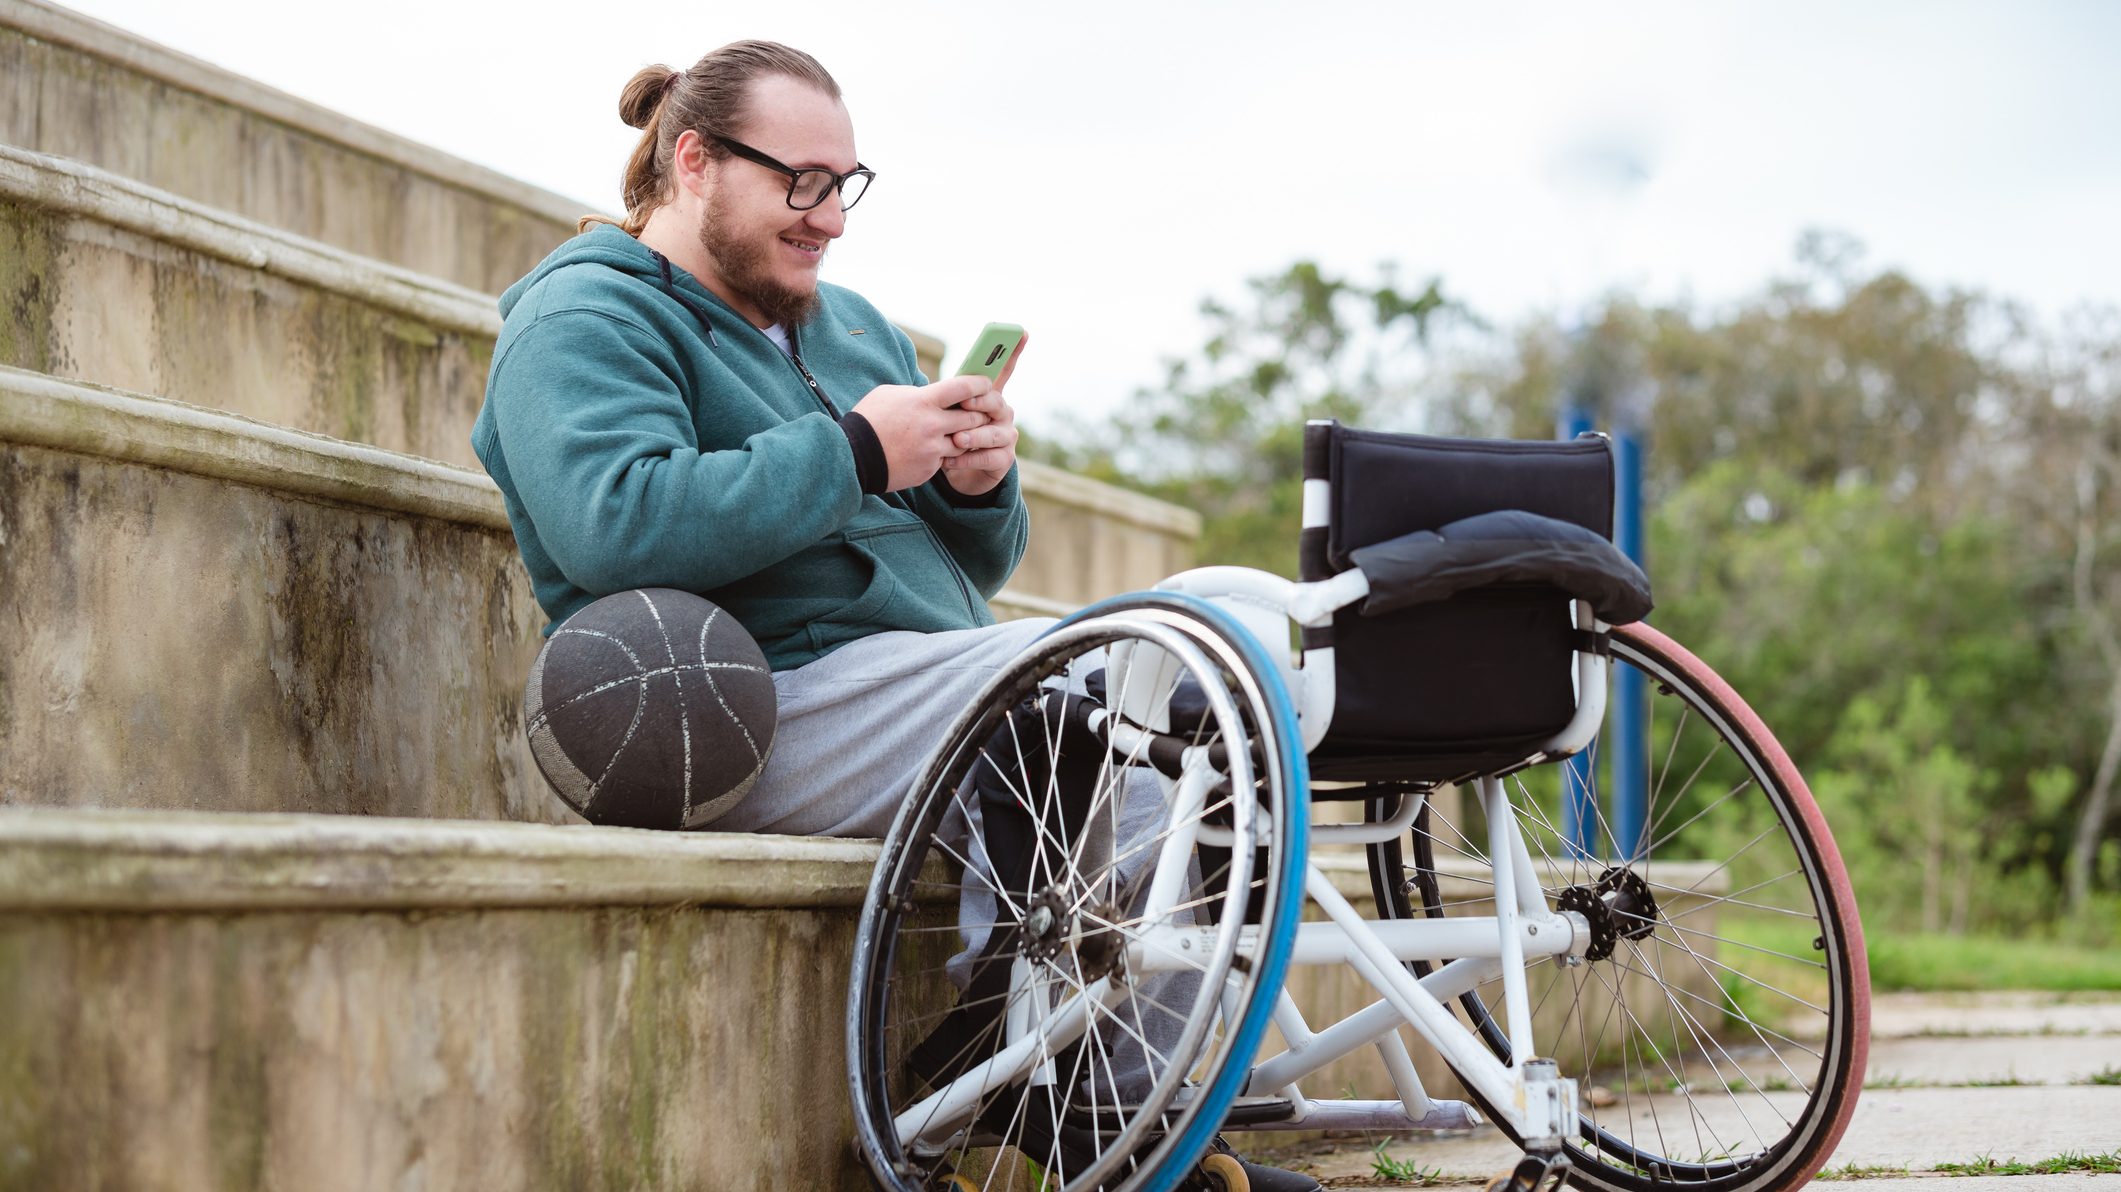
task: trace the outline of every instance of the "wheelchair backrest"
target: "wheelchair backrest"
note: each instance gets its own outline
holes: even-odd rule
[[[1573,658],[1579,639],[1568,597],[1555,588],[1536,585],[1499,585],[1460,593],[1448,600],[1370,618],[1353,605],[1337,613],[1330,633],[1306,637],[1306,650],[1331,644],[1335,661],[1335,703],[1330,729],[1311,756],[1314,773],[1325,778],[1392,778],[1445,781],[1515,765],[1567,724],[1575,709]],[[1579,525],[1611,539],[1615,467],[1609,440],[1597,434],[1564,441],[1476,440],[1371,432],[1318,421],[1307,427],[1304,458],[1307,486],[1324,485],[1323,501],[1307,499],[1301,558],[1302,580],[1325,579],[1350,567],[1349,551],[1494,510],[1519,509]]]

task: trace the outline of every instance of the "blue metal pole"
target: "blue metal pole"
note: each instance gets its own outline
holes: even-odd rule
[[[1616,664],[1611,696],[1615,704],[1609,715],[1612,739],[1608,742],[1614,859],[1623,862],[1636,859],[1646,848],[1648,749],[1645,678],[1639,670]],[[1615,545],[1639,565],[1644,565],[1644,535],[1642,491],[1642,453],[1639,437],[1622,429],[1615,434],[1617,483],[1615,517]]]
[[[1596,748],[1588,748],[1563,762],[1562,773],[1561,812],[1564,837],[1577,856],[1588,859],[1598,857],[1601,851],[1598,827],[1596,774],[1590,760],[1595,756]],[[1589,411],[1573,405],[1563,410],[1559,428],[1561,439],[1570,440],[1593,429]]]

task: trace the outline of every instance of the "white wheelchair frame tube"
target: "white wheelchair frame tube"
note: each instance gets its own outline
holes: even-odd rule
[[[1254,1067],[1248,1093],[1296,1092],[1296,1082],[1364,1046],[1379,1045],[1410,1119],[1421,1120],[1428,1102],[1411,1065],[1381,1045],[1403,1023],[1413,1026],[1488,1105],[1497,1107],[1521,1137],[1548,1136],[1552,1122],[1528,1114],[1524,1067],[1534,1056],[1526,966],[1529,960],[1570,955],[1589,945],[1589,925],[1579,916],[1547,908],[1505,788],[1497,778],[1482,778],[1477,785],[1487,813],[1496,909],[1494,917],[1366,921],[1314,863],[1306,869],[1306,894],[1325,912],[1328,922],[1299,924],[1291,964],[1347,964],[1380,993],[1382,1000],[1314,1034],[1285,993],[1276,1013],[1292,1046]],[[1128,984],[1103,978],[1050,1012],[1011,1014],[1012,1037],[1001,1051],[895,1118],[902,1144],[939,1143],[958,1131],[988,1092],[1038,1070],[1042,1056],[1081,1037],[1095,1006],[1108,1007],[1127,997],[1132,978],[1173,969],[1200,970],[1218,941],[1216,928],[1166,924],[1140,932],[1127,946]],[[1337,610],[1368,595],[1368,582],[1358,570],[1306,585],[1246,567],[1204,567],[1181,573],[1157,585],[1212,600],[1270,649],[1295,699],[1305,751],[1322,742],[1334,711],[1334,667],[1331,649],[1305,650],[1299,664],[1284,647],[1291,619],[1308,628],[1328,625]],[[1209,788],[1204,750],[1187,750],[1182,779],[1164,784],[1176,827],[1165,843],[1147,901],[1152,919],[1172,906],[1196,844],[1231,844],[1233,832],[1197,821]],[[1603,720],[1607,658],[1581,649],[1574,654],[1577,706],[1569,724],[1529,754],[1526,765],[1575,753],[1588,745]],[[1500,975],[1513,1063],[1504,1066],[1444,1003]],[[1400,836],[1419,814],[1425,796],[1409,795],[1389,822],[1311,825],[1312,840],[1371,844]],[[1206,661],[1180,631],[1149,618],[1129,618],[1161,647]],[[1596,634],[1608,629],[1578,600],[1574,623]],[[1450,960],[1419,980],[1404,967],[1409,960]],[[1248,930],[1219,937],[1224,950],[1257,943]],[[1233,800],[1238,815],[1251,813],[1250,800]],[[1248,770],[1249,759],[1231,757],[1231,764]]]
[[[1543,1120],[1527,1116],[1523,1066],[1535,1056],[1526,968],[1529,959],[1567,955],[1588,945],[1588,927],[1579,916],[1556,914],[1547,905],[1504,785],[1492,776],[1476,783],[1487,814],[1496,914],[1491,918],[1373,923],[1362,918],[1314,864],[1306,875],[1307,894],[1327,913],[1329,923],[1299,925],[1292,964],[1349,963],[1384,999],[1314,1036],[1302,1023],[1301,1044],[1257,1067],[1249,1091],[1294,1090],[1295,1082],[1406,1023],[1415,1028],[1487,1102],[1505,1111],[1524,1138],[1549,1134]],[[1249,568],[1219,566],[1189,569],[1157,585],[1211,600],[1270,648],[1295,699],[1305,752],[1323,742],[1335,709],[1335,668],[1332,648],[1304,650],[1298,659],[1274,645],[1287,640],[1289,621],[1310,629],[1329,625],[1337,611],[1368,596],[1368,579],[1354,569],[1324,581],[1302,584]],[[1604,719],[1608,657],[1588,650],[1574,651],[1575,707],[1569,723],[1527,755],[1527,765],[1579,753],[1594,739]],[[1442,1003],[1500,975],[1512,1064],[1505,1066]],[[1400,837],[1419,815],[1423,797],[1409,795],[1389,821],[1361,825],[1312,824],[1311,835],[1316,842],[1375,843]],[[1609,631],[1583,600],[1572,602],[1573,624],[1594,635]],[[1419,981],[1405,969],[1405,960],[1449,958],[1453,962]],[[1151,968],[1173,963],[1160,944],[1144,940],[1138,960]],[[1410,1086],[1387,1053],[1387,1066],[1417,1118],[1418,1080]],[[1292,1027],[1303,1022],[1291,1003]]]

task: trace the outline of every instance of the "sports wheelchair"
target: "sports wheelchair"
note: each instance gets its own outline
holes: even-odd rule
[[[1764,725],[1720,677],[1640,618],[1650,609],[1647,580],[1610,544],[1614,464],[1608,439],[1516,443],[1382,434],[1317,422],[1306,427],[1301,583],[1238,567],[1201,567],[1065,618],[1020,655],[947,730],[889,833],[858,923],[846,1030],[857,1149],[877,1185],[890,1189],[1243,1189],[1242,1168],[1211,1146],[1222,1130],[1459,1130],[1492,1120],[1525,1154],[1495,1187],[1742,1192],[1804,1184],[1828,1158],[1852,1115],[1867,1053],[1869,984],[1860,924],[1844,868],[1808,787]],[[1648,716],[1640,830],[1620,840],[1593,791],[1619,754],[1609,692],[1626,671],[1639,673]],[[1375,993],[1368,1007],[1314,1030],[1282,985],[1290,965],[1344,965]],[[1381,1055],[1395,1100],[1321,1099],[1300,1085],[1329,1063],[1369,1047]],[[1371,912],[1357,910],[1312,852],[1366,852]],[[1466,1099],[1430,1094],[1398,1028],[1437,1051]],[[1318,818],[1313,806],[1353,801],[1362,811]]]

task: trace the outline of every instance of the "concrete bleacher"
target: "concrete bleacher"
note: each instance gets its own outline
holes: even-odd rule
[[[853,916],[877,854],[873,843],[363,817],[30,810],[0,817],[0,1072],[0,1185],[8,1188],[243,1189],[705,1189],[866,1187],[841,1141],[848,1131],[838,1023]]]
[[[853,916],[875,855],[873,843],[590,829],[564,808],[537,775],[518,727],[520,689],[542,627],[495,491],[467,450],[498,318],[491,297],[571,233],[582,206],[348,119],[39,0],[0,0],[0,625],[0,1135],[0,1188],[852,1188],[839,1038]],[[1033,552],[994,607],[999,616],[1052,614],[1186,566],[1199,523],[1192,513],[1047,468],[1025,466]],[[916,334],[926,367],[939,368],[942,344]]]
[[[0,0],[0,143],[76,160],[236,216],[484,293],[499,293],[569,235],[584,209],[573,201],[385,132],[42,0]]]
[[[477,413],[501,320],[492,297],[274,229],[64,158],[0,146],[0,225],[12,251],[1,271],[13,329],[0,344],[1,363],[243,414],[267,421],[476,468],[466,429]]]

